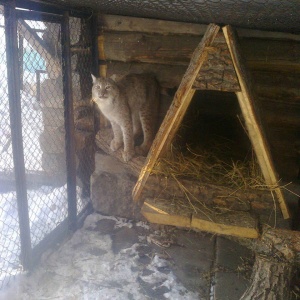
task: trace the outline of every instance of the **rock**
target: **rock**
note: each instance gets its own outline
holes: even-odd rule
[[[110,156],[98,153],[95,154],[95,171],[92,175],[91,180],[91,198],[94,210],[103,214],[118,216],[133,219],[141,218],[139,212],[139,208],[134,203],[132,197],[132,191],[137,179],[124,165],[116,159]]]

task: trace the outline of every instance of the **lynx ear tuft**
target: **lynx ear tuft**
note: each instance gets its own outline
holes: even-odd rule
[[[93,83],[95,83],[97,79],[92,73],[91,75]]]
[[[110,76],[110,80],[111,79],[114,81],[116,81],[118,77],[118,75],[116,74],[114,74]]]

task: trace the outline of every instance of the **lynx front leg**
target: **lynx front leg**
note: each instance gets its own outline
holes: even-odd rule
[[[114,151],[118,150],[122,145],[123,143],[122,135],[122,131],[120,127],[117,123],[113,122],[111,122],[112,127],[113,131],[114,137],[111,142],[110,145],[111,150]]]
[[[125,162],[128,162],[134,155],[135,154],[134,147],[133,128],[131,122],[127,122],[122,128],[124,145],[123,158]]]

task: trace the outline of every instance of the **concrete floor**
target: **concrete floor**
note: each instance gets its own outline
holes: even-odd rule
[[[8,290],[0,295],[0,299],[20,299],[24,300],[45,299],[123,299],[205,299],[232,300],[239,299],[249,283],[249,278],[253,261],[252,253],[247,249],[232,241],[218,236],[205,233],[182,230],[171,227],[161,227],[141,222],[137,223],[118,218],[101,216],[95,213],[87,217],[84,226],[69,239],[53,251],[49,251],[44,255],[41,263],[33,273],[27,276],[22,276],[14,281]]]

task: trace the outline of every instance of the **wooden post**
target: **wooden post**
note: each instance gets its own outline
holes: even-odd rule
[[[231,56],[240,85],[241,91],[236,93],[242,113],[244,117],[249,136],[267,185],[269,185],[271,189],[274,188],[283,216],[286,219],[291,218],[282,192],[278,185],[278,180],[272,160],[268,144],[261,126],[254,100],[253,91],[247,71],[242,62],[237,39],[236,34],[231,26],[223,26],[223,31]]]
[[[194,52],[187,70],[175,95],[171,106],[167,113],[167,114],[154,141],[147,157],[146,162],[141,172],[133,191],[133,198],[136,203],[139,199],[143,188],[151,172],[154,165],[158,158],[167,148],[170,144],[190,103],[195,91],[192,86],[208,54],[206,48],[211,46],[220,28],[220,27],[214,24],[208,25],[208,27],[202,40]]]
[[[107,67],[105,54],[104,43],[104,36],[102,33],[98,38],[98,42],[99,60],[100,64],[99,69],[100,76],[106,78],[107,74]],[[100,110],[100,129],[104,129],[102,128],[108,127],[109,122]]]

